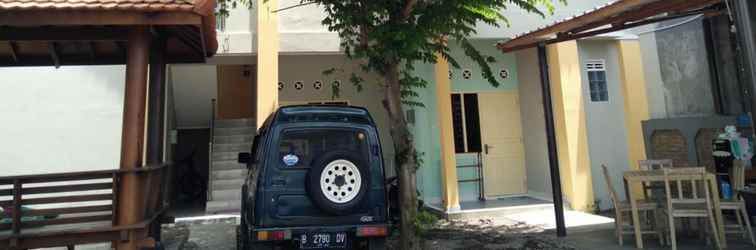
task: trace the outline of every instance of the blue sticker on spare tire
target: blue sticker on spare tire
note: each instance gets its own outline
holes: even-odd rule
[[[288,167],[295,166],[299,161],[299,157],[293,154],[288,154],[284,156],[282,160],[283,161],[285,165],[290,166]]]

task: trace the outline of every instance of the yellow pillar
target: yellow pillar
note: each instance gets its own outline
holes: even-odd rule
[[[257,22],[257,35],[256,39],[257,45],[257,70],[256,93],[256,118],[257,128],[261,127],[267,117],[277,109],[278,105],[278,91],[277,87],[278,79],[278,61],[279,43],[278,20],[277,13],[272,12],[278,8],[278,0],[256,0]]]
[[[435,72],[434,76],[436,85],[437,109],[438,115],[438,122],[440,129],[441,157],[441,170],[444,208],[448,211],[460,211],[459,201],[458,182],[456,166],[456,158],[453,138],[453,124],[451,98],[451,86],[449,76],[449,63],[438,54],[438,62],[434,65]]]
[[[641,122],[650,119],[647,94],[639,40],[622,40],[617,42],[617,46],[619,57],[620,73],[623,97],[627,135],[628,153],[628,166],[632,169],[638,169],[638,161],[646,159],[645,144]],[[640,188],[635,188],[634,192],[641,194]]]
[[[584,102],[584,92],[581,87],[582,83],[577,42],[570,41],[547,46],[548,51],[549,74],[552,81],[552,93],[555,128],[563,192],[573,209],[583,211],[589,210],[593,204],[593,192],[590,161],[588,147],[585,109]]]

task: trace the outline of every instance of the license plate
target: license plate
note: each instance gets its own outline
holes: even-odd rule
[[[300,235],[300,249],[313,249],[336,248],[346,248],[347,244],[347,234],[344,232],[340,232],[336,233],[307,233]]]

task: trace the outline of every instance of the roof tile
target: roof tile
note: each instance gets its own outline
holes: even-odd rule
[[[63,10],[114,10],[137,11],[153,12],[162,11],[195,12],[203,16],[208,14],[203,11],[195,10],[196,5],[201,5],[208,0],[0,0],[0,11],[5,10],[42,10],[46,9]]]

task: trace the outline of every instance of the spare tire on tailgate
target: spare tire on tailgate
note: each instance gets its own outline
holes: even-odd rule
[[[370,186],[369,184],[370,178],[369,167],[366,161],[361,158],[361,153],[352,151],[340,150],[326,153],[314,160],[309,171],[307,181],[307,190],[313,202],[321,209],[326,212],[338,215],[350,213],[360,204],[365,197]]]

